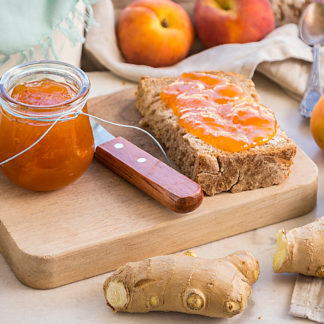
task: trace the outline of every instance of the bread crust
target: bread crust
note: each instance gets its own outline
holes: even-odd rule
[[[142,116],[141,125],[150,129],[157,138],[165,145],[168,155],[175,163],[181,172],[198,183],[207,195],[214,195],[223,191],[238,192],[279,184],[285,180],[290,173],[296,151],[296,145],[279,127],[275,136],[268,143],[240,152],[228,152],[220,150],[204,142],[187,131],[178,124],[178,120],[170,108],[166,106],[160,98],[161,89],[177,78],[157,78],[143,77],[139,82],[136,94],[136,106]],[[230,80],[239,86],[258,103],[259,99],[253,82],[238,74],[231,72],[216,71],[212,72],[222,78]]]

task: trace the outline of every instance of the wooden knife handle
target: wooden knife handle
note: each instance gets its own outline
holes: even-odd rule
[[[186,213],[195,210],[201,203],[203,198],[203,194],[199,185],[193,181],[128,141],[122,137],[118,137],[97,147],[95,155],[96,159],[113,171],[170,209],[178,213]]]

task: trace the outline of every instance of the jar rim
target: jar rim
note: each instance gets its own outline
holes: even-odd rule
[[[44,109],[57,108],[74,103],[82,99],[88,95],[90,86],[90,82],[85,72],[79,68],[71,64],[65,62],[49,60],[42,60],[38,61],[33,61],[17,65],[11,68],[6,72],[2,76],[0,80],[0,98],[15,105],[17,105],[28,108],[37,109]],[[28,104],[18,101],[12,98],[8,92],[5,86],[7,81],[9,81],[11,76],[20,69],[22,69],[30,67],[39,65],[41,64],[47,65],[59,68],[61,67],[70,69],[73,73],[77,75],[81,81],[81,85],[78,91],[74,97],[65,101],[52,105],[37,105]]]

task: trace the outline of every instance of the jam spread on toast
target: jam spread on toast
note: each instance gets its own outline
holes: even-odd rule
[[[184,73],[175,81],[162,89],[160,96],[162,100],[174,113],[178,118],[179,124],[190,133],[197,137],[206,143],[224,151],[233,152],[240,152],[259,145],[265,144],[275,135],[277,127],[277,123],[273,112],[269,109],[259,103],[239,86],[228,80],[211,73],[205,72],[192,72],[190,73]]]

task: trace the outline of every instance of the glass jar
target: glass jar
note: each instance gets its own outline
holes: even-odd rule
[[[90,87],[89,80],[83,71],[71,65],[55,61],[41,61],[28,63],[14,67],[4,74],[0,82],[0,163],[25,149],[37,141],[49,128],[56,121],[53,127],[44,138],[33,147],[21,155],[0,166],[3,173],[12,181],[22,187],[38,191],[49,191],[63,187],[74,181],[85,172],[93,159],[94,149],[94,141],[92,131],[88,117],[79,113],[88,111],[86,102]],[[74,94],[66,99],[59,94],[62,89]],[[37,104],[29,102],[29,94]],[[44,84],[50,84],[55,87],[44,88]],[[19,98],[24,98],[24,100],[17,100],[17,93]],[[54,101],[60,97],[61,101]]]

